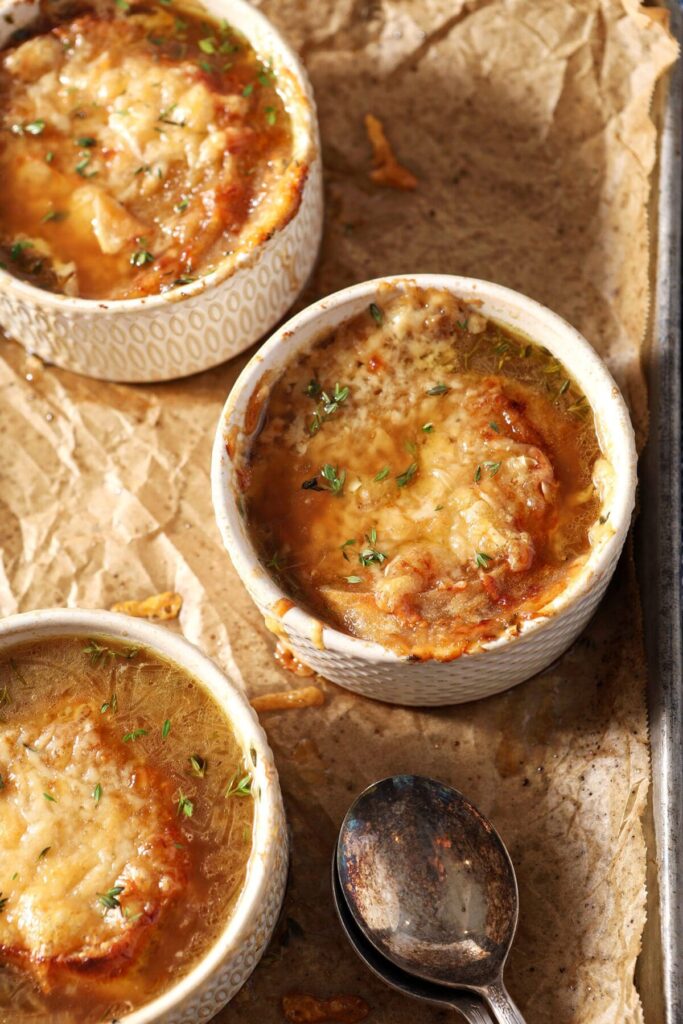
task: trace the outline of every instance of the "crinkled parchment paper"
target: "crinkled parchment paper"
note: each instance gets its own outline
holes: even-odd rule
[[[648,114],[654,83],[676,55],[664,21],[628,0],[318,0],[268,0],[262,5],[304,55],[318,97],[326,172],[327,216],[322,258],[306,299],[376,275],[416,271],[454,272],[496,280],[538,298],[576,325],[606,358],[630,401],[641,440],[646,428],[646,397],[639,362],[648,309],[648,200],[657,136]],[[497,824],[517,866],[521,901],[520,928],[507,973],[509,985],[531,1024],[618,1024],[642,1019],[632,977],[644,919],[645,850],[640,823],[648,782],[648,748],[638,598],[629,561],[624,561],[602,607],[580,641],[546,673],[499,697],[451,709],[411,712],[362,699],[326,683],[323,708],[266,714],[263,719],[279,766],[293,838],[292,873],[286,912],[292,920],[220,1021],[281,1022],[280,997],[291,990],[363,995],[377,1024],[441,1021],[450,1015],[403,999],[375,982],[347,948],[333,915],[327,876],[337,828],[352,796],[375,778],[396,772],[429,773],[464,790]],[[0,545],[0,609],[3,614],[53,605],[107,607],[118,600],[174,589],[185,597],[179,626],[255,694],[298,684],[272,660],[272,644],[221,546],[210,505],[209,454],[220,407],[244,360],[187,381],[137,388],[97,383],[36,364],[14,343],[3,343],[0,356]],[[399,157],[420,180],[415,193],[381,189],[368,180],[370,154],[361,119],[368,110],[381,119]]]

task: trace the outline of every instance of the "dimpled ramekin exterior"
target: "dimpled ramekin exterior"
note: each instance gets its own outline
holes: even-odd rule
[[[242,372],[227,401],[218,424],[213,454],[212,483],[214,508],[224,544],[242,580],[270,629],[288,643],[298,657],[321,675],[356,693],[392,703],[422,706],[454,704],[488,696],[515,685],[544,669],[572,644],[596,610],[615,568],[631,522],[636,486],[636,453],[632,426],[623,398],[604,364],[586,340],[564,320],[535,301],[494,283],[445,275],[416,275],[365,282],[329,296],[298,314],[272,335]],[[249,401],[265,377],[273,382],[299,351],[305,350],[318,335],[366,308],[377,296],[379,285],[388,285],[400,292],[406,284],[447,289],[468,302],[475,302],[484,315],[546,346],[568,369],[590,402],[603,454],[613,468],[611,488],[601,512],[609,513],[583,567],[574,573],[561,593],[545,608],[519,627],[451,661],[417,660],[398,656],[380,645],[353,637],[323,624],[292,602],[259,562],[241,511],[240,483],[233,457],[250,446],[244,424]]]
[[[50,609],[11,616],[0,621],[0,656],[11,646],[61,636],[108,637],[149,648],[186,671],[208,690],[227,715],[253,776],[252,789],[255,793],[254,836],[244,887],[221,935],[192,970],[164,994],[134,1012],[119,1018],[121,1024],[195,1024],[209,1020],[234,996],[248,978],[265,950],[280,914],[287,879],[288,861],[288,839],[283,804],[274,759],[257,717],[241,690],[210,660],[184,638],[163,627],[115,613],[74,609]]]
[[[247,255],[227,277],[220,269],[184,287],[163,294],[129,300],[84,300],[53,294],[23,282],[0,268],[0,326],[28,350],[47,362],[94,378],[133,383],[162,381],[190,375],[230,359],[257,341],[286,313],[305,284],[316,259],[322,231],[322,172],[315,105],[310,84],[298,59],[267,20],[244,0],[204,0],[205,9],[214,17],[225,18],[247,37],[257,51],[273,58],[275,68],[284,67],[293,76],[302,99],[297,105],[298,130],[308,169],[295,216]],[[0,3],[0,13],[13,13],[12,25],[0,19],[0,47],[14,29],[30,22],[36,13],[36,4],[6,0]]]

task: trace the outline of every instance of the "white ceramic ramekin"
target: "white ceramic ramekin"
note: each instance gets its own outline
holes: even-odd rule
[[[211,694],[228,717],[252,773],[255,798],[253,839],[245,885],[223,932],[202,960],[165,994],[121,1019],[121,1024],[193,1024],[210,1020],[237,992],[250,975],[266,947],[278,918],[285,890],[288,864],[288,843],[283,805],[276,769],[266,736],[245,696],[208,657],[182,637],[162,627],[121,614],[75,609],[54,609],[19,614],[0,620],[0,654],[17,644],[58,636],[109,637],[149,648],[188,672]]]
[[[186,376],[209,368],[235,356],[259,339],[286,313],[307,280],[317,256],[322,230],[322,172],[316,112],[310,84],[300,61],[267,19],[244,0],[201,0],[210,18],[225,19],[247,38],[257,53],[270,61],[281,82],[294,130],[294,157],[288,173],[288,187],[292,192],[291,217],[276,225],[252,251],[225,258],[215,271],[191,283],[158,295],[126,300],[97,300],[73,298],[44,291],[0,269],[0,326],[27,349],[46,361],[94,378],[126,382],[154,382]],[[12,32],[32,22],[39,10],[38,0],[0,0],[0,47],[4,46]]]
[[[388,278],[358,284],[318,301],[287,322],[266,342],[241,373],[222,411],[213,448],[212,485],[214,508],[223,541],[243,582],[271,629],[280,631],[299,658],[325,677],[357,693],[394,703],[428,706],[457,703],[494,694],[523,681],[550,664],[575,640],[596,608],[613,573],[630,524],[636,489],[636,455],[633,430],[626,405],[611,375],[590,344],[563,319],[531,299],[502,286],[470,278],[427,274],[406,278]],[[545,346],[570,371],[592,406],[602,452],[614,469],[601,513],[609,518],[600,528],[585,565],[568,583],[565,590],[532,619],[479,649],[447,663],[433,660],[417,662],[399,656],[377,644],[352,637],[326,625],[292,603],[260,563],[240,511],[240,485],[235,463],[249,446],[251,430],[258,429],[254,408],[262,408],[270,386],[292,359],[321,334],[364,309],[376,298],[379,285],[388,285],[400,292],[406,283],[446,289],[468,302],[478,302],[481,313]]]

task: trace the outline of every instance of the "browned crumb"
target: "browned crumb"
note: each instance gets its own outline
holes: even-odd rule
[[[258,696],[251,700],[252,707],[258,712],[320,706],[324,703],[324,696],[322,691],[315,685],[287,691],[280,691]]]
[[[111,608],[112,611],[142,618],[157,619],[163,621],[177,618],[181,609],[183,601],[181,594],[173,592],[164,592],[141,600],[127,600],[115,603]]]
[[[367,113],[364,119],[365,126],[369,140],[373,150],[373,168],[370,172],[370,177],[373,182],[381,186],[405,190],[413,190],[417,188],[418,180],[410,171],[399,163],[386,136],[382,123],[374,115]]]
[[[282,1007],[286,1020],[294,1024],[325,1024],[325,1022],[336,1022],[336,1024],[357,1024],[368,1016],[370,1009],[369,1005],[360,997],[351,995],[342,995],[326,999],[319,999],[311,995],[301,994],[292,994],[282,998]]]

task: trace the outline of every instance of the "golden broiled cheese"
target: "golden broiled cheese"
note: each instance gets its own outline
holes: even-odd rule
[[[520,622],[546,604],[585,560],[600,502],[596,481],[606,474],[588,405],[565,369],[546,351],[508,333],[444,291],[414,289],[372,307],[321,339],[289,368],[271,390],[263,428],[245,458],[247,517],[265,563],[280,576],[286,589],[323,619],[351,632],[412,656],[450,658]]]
[[[125,14],[113,5],[61,24],[38,23],[35,36],[8,50],[0,62],[0,113],[4,128],[0,149],[3,195],[0,204],[0,240],[8,269],[43,286],[85,297],[129,297],[158,291],[211,269],[230,251],[249,248],[288,218],[300,170],[293,165],[291,121],[278,92],[276,74],[228,24],[211,25],[182,9],[139,5]]]
[[[185,888],[188,863],[168,781],[138,756],[133,745],[114,738],[89,706],[68,704],[57,705],[43,721],[0,731],[0,770],[5,784],[0,792],[2,857],[0,863],[0,890],[8,896],[0,921],[0,956],[29,970],[48,988],[53,984],[55,974],[71,970],[116,974],[128,965],[162,911]]]

